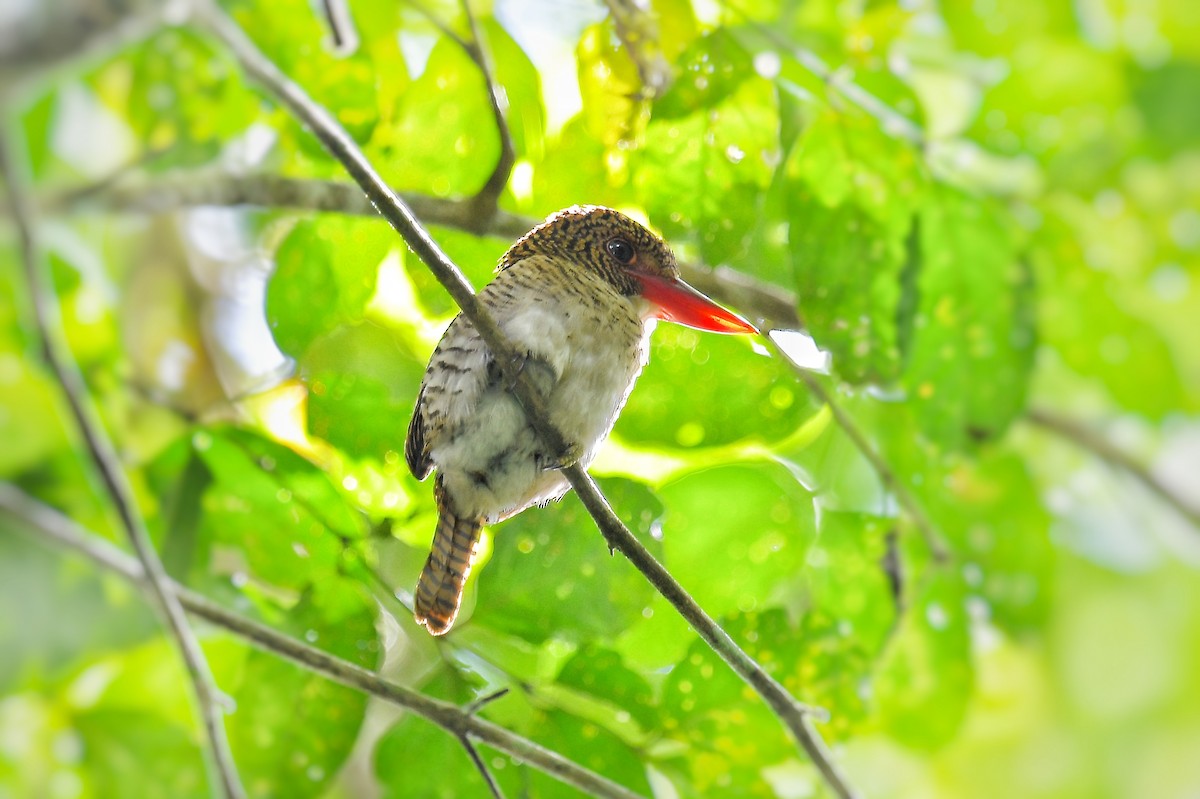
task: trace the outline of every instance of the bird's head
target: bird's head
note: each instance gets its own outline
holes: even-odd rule
[[[624,214],[603,206],[573,206],[556,213],[517,241],[501,259],[498,270],[503,270],[529,257],[544,256],[593,271],[601,276],[623,296],[643,298],[649,305],[652,316],[697,329],[723,333],[758,333],[753,325],[738,315],[720,306],[682,280],[674,253],[658,236]]]

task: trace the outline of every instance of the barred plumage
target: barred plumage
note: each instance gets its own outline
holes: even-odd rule
[[[649,335],[658,317],[721,332],[751,332],[754,328],[680,282],[674,256],[660,239],[630,218],[605,207],[576,207],[560,212],[519,240],[500,261],[498,275],[478,296],[524,360],[522,370],[546,399],[550,420],[573,446],[571,453],[547,452],[506,384],[489,351],[468,319],[460,315],[451,323],[432,356],[423,380],[405,446],[406,460],[418,480],[437,470],[435,491],[440,515],[433,546],[415,591],[415,618],[434,635],[445,634],[454,622],[482,527],[562,496],[569,485],[558,470],[574,460],[588,466],[607,435],[647,358]]]

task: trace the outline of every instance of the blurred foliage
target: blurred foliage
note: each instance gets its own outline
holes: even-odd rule
[[[501,206],[537,218],[573,202],[610,203],[649,220],[687,259],[727,268],[794,294],[807,330],[832,357],[831,390],[852,430],[812,395],[787,358],[760,345],[662,325],[648,366],[595,470],[619,515],[728,631],[798,698],[829,710],[821,729],[857,787],[874,797],[1182,797],[1200,789],[1200,532],[1134,481],[1048,430],[1023,421],[1032,405],[1093,425],[1194,504],[1200,493],[1200,348],[1200,17],[1193,2],[836,2],[651,0],[660,41],[632,53],[603,4],[472,3],[504,96],[519,162]],[[453,635],[432,641],[403,608],[433,531],[432,491],[411,479],[399,452],[424,363],[455,309],[435,281],[378,220],[241,208],[250,250],[271,254],[274,276],[197,267],[196,251],[222,247],[187,239],[188,216],[45,215],[41,231],[73,351],[172,576],[235,610],[432,695],[464,704],[508,687],[479,713],[643,794],[716,797],[825,795],[817,775],[762,704],[603,540],[573,496],[495,527]],[[0,797],[206,796],[208,790],[198,730],[178,660],[137,591],[17,534],[3,517],[0,535]],[[316,139],[249,83],[217,42],[190,28],[168,28],[100,55],[28,76],[11,128],[23,132],[35,192],[201,167],[342,179]],[[480,68],[449,35],[471,35],[460,3],[426,2],[433,18],[388,0],[350,0],[360,46],[336,55],[310,3],[228,0],[227,8],[281,67],[333,113],[397,190],[469,198],[491,173],[500,145]],[[228,724],[237,762],[252,796],[480,796],[483,782],[453,736],[202,627],[216,679],[235,707]],[[38,354],[14,240],[6,228],[0,248],[0,475],[115,542],[122,538]],[[222,387],[269,330],[298,378],[259,398],[229,397]],[[431,232],[478,286],[510,242],[437,227]],[[486,746],[482,756],[509,796],[575,796],[574,791]],[[937,563],[895,488],[915,499],[952,555]],[[232,329],[247,291],[258,326],[222,351],[213,331]],[[642,58],[666,58],[673,81],[655,94],[641,85]],[[879,452],[887,477],[859,449],[858,436]]]

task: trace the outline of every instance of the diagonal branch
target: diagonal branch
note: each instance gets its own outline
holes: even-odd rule
[[[346,0],[321,0],[321,8],[325,23],[329,30],[334,52],[339,55],[349,55],[358,49],[359,43],[359,37],[354,25],[352,16]]]
[[[943,563],[949,559],[950,553],[945,542],[917,499],[887,462],[851,416],[842,408],[833,395],[815,375],[785,357],[796,375],[817,398],[828,407],[835,421],[869,463],[886,488],[891,492],[920,533],[936,562]]]
[[[465,710],[388,681],[375,673],[221,607],[204,596],[168,580],[164,586],[188,612],[223,629],[254,646],[277,655],[337,683],[361,691],[415,713],[458,737],[467,736],[508,754],[554,778],[589,795],[614,799],[637,799],[638,794],[538,744],[474,715],[479,708],[471,706]],[[140,563],[49,506],[30,497],[10,484],[0,482],[0,511],[38,534],[38,539],[84,556],[99,566],[132,582],[144,584],[149,581]]]
[[[383,215],[434,274],[469,319],[493,354],[538,435],[551,451],[569,453],[569,443],[549,421],[544,399],[538,394],[527,374],[521,373],[515,353],[496,324],[477,299],[470,284],[416,220],[411,211],[385,183],[345,131],[324,108],[312,101],[302,88],[285,76],[222,11],[210,2],[198,2],[199,20],[223,42],[251,78],[265,87],[320,139],[327,150],[339,160]],[[732,641],[726,632],[710,618],[618,519],[590,477],[577,463],[562,470],[613,548],[620,549],[728,665],[761,696],[817,766],[826,782],[840,798],[856,795],[834,763],[822,740],[809,724],[805,708]]]
[[[1026,410],[1026,420],[1054,434],[1091,453],[1105,462],[1126,472],[1191,523],[1195,527],[1200,528],[1200,507],[1189,502],[1151,472],[1143,463],[1090,427],[1046,408],[1031,407]]]
[[[185,663],[208,744],[208,757],[223,795],[232,799],[246,797],[226,737],[219,693],[197,639],[177,599],[166,586],[168,578],[140,514],[115,451],[89,403],[86,386],[69,354],[61,346],[62,320],[40,256],[32,207],[6,131],[0,133],[0,170],[7,188],[11,212],[19,240],[22,264],[30,295],[36,331],[44,360],[60,384],[74,422],[84,442],[87,453],[112,502],[125,533],[147,576],[145,587],[150,592]]]

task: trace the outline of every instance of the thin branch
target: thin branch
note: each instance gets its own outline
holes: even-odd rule
[[[321,4],[324,20],[329,30],[334,52],[338,55],[349,55],[358,49],[360,41],[350,10],[345,0],[321,0]]]
[[[859,427],[856,422],[839,404],[817,376],[786,359],[793,367],[793,371],[815,397],[829,408],[834,419],[870,464],[884,485],[894,496],[922,536],[934,559],[940,563],[946,562],[951,555],[941,535],[924,511],[920,503]]]
[[[545,402],[522,370],[514,351],[489,313],[482,307],[468,281],[414,218],[411,210],[392,191],[333,117],[267,59],[235,24],[210,2],[199,2],[200,20],[226,45],[250,77],[265,87],[319,138],[330,153],[341,162],[379,210],[438,279],[476,329],[492,353],[539,437],[552,452],[568,453],[571,449],[559,430],[550,423]],[[842,798],[856,795],[838,770],[818,734],[809,726],[806,709],[756,663],[705,613],[614,514],[588,474],[576,462],[562,471],[591,513],[612,548],[620,549],[744,681],[760,694],[816,764],[829,786]]]
[[[103,483],[124,530],[147,576],[146,584],[182,657],[188,673],[207,740],[209,759],[224,796],[239,799],[245,796],[225,732],[219,693],[199,644],[178,601],[165,586],[168,578],[136,505],[116,452],[89,404],[86,386],[72,358],[59,343],[64,335],[58,306],[48,282],[37,241],[32,207],[24,187],[24,175],[18,165],[6,131],[0,131],[0,173],[6,183],[12,217],[19,240],[21,258],[30,296],[35,325],[44,360],[59,382],[73,418],[94,468]]]
[[[441,19],[419,0],[404,0],[405,4],[414,9],[429,21],[441,34],[454,42],[465,51],[470,51],[470,43],[462,36]]]
[[[331,681],[360,691],[415,713],[456,736],[467,735],[540,770],[547,775],[593,796],[617,799],[635,799],[640,795],[534,742],[487,721],[448,702],[437,700],[383,679],[380,675],[221,607],[209,599],[168,579],[165,586],[189,613],[227,631],[257,648],[280,656]],[[0,482],[0,510],[38,533],[37,541],[52,543],[86,557],[99,566],[133,582],[146,584],[146,574],[139,563],[95,534],[88,531],[53,508],[25,494],[11,484]]]
[[[238,173],[216,168],[168,172],[148,179],[107,179],[93,184],[50,193],[40,199],[39,206],[44,213],[76,213],[87,212],[160,214],[188,207],[250,205],[267,208],[314,211],[373,217],[379,213],[358,185],[344,181],[286,177],[267,173]],[[748,314],[765,329],[800,329],[804,326],[797,313],[794,293],[727,267],[712,268],[704,264],[680,263],[684,278],[694,286],[722,302]],[[440,198],[416,193],[399,193],[421,223],[511,239],[522,235],[542,220],[499,210],[481,231],[469,201]]]
[[[472,761],[488,788],[491,795],[496,799],[504,799],[504,795],[495,778],[484,762],[468,735],[464,733],[458,736],[459,741]]]
[[[1030,407],[1025,414],[1027,420],[1089,452],[1108,464],[1126,472],[1196,527],[1200,529],[1200,507],[1191,504],[1150,471],[1148,467],[1131,454],[1120,448],[1091,427],[1046,408]]]
[[[111,181],[52,193],[40,199],[39,207],[50,213],[96,211],[159,214],[187,207],[248,205],[281,209],[307,210],[363,216],[378,216],[379,212],[358,185],[344,181],[287,177],[264,173],[237,173],[222,169],[200,169],[168,173],[149,179],[130,179]],[[499,210],[481,231],[475,211],[468,202],[404,192],[401,197],[417,217],[428,224],[450,227],[480,234],[486,233],[513,239],[528,231],[537,220]]]
[[[467,0],[460,0],[470,31],[470,39],[460,35],[418,0],[405,0],[408,5],[419,12],[444,36],[457,44],[478,67],[485,81],[490,105],[502,148],[496,165],[486,182],[468,203],[467,230],[478,234],[487,231],[493,217],[498,213],[498,199],[507,185],[516,159],[515,148],[507,118],[507,100],[503,90],[494,77],[494,72],[482,45],[482,40],[476,19]]]
[[[504,799],[503,793],[499,785],[481,757],[468,735],[465,731],[458,736],[461,744],[467,752],[489,789],[494,799]],[[485,706],[501,698],[509,693],[509,688],[502,688],[472,702],[466,707],[466,713],[470,716],[474,716]]]
[[[488,55],[484,50],[479,27],[468,0],[460,0],[471,32],[471,40],[466,44],[468,54],[477,65],[485,80],[490,104],[500,140],[501,150],[497,163],[485,184],[474,197],[471,204],[477,215],[477,224],[485,229],[498,209],[498,201],[509,181],[516,158],[516,154],[507,117],[507,99],[503,89],[496,80]]]

